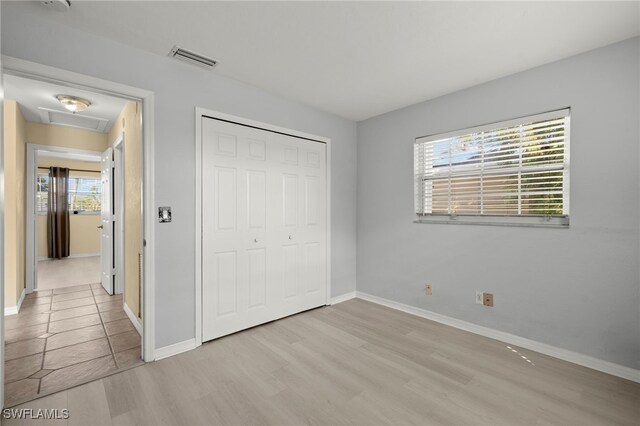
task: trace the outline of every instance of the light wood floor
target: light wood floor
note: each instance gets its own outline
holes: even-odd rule
[[[160,424],[410,424],[545,425],[549,424],[582,425],[639,424],[640,418],[640,384],[635,383],[522,349],[359,300],[352,300],[333,306],[310,311],[208,343],[195,350],[136,368],[26,404],[22,408],[53,408],[70,410],[70,418],[61,425]],[[4,420],[3,424],[17,424],[21,422]],[[45,424],[31,421],[26,424]]]

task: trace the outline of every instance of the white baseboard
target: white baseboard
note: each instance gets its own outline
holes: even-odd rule
[[[357,291],[355,297],[374,303],[398,310],[450,326],[476,334],[497,340],[557,358],[632,381],[640,383],[640,370],[613,363],[561,348],[493,329],[443,315],[380,297]]]
[[[101,255],[101,253],[82,253],[78,254],[73,254],[67,257],[66,257],[62,259],[75,258],[96,257]],[[39,261],[60,260],[58,259],[53,259],[46,257],[38,257],[36,261]]]
[[[334,297],[331,298],[330,303],[332,305],[347,301],[351,299],[356,298],[356,291],[353,291]]]
[[[26,289],[23,289],[23,290],[20,297],[17,302],[16,306],[10,307],[5,307],[4,310],[4,315],[6,316],[18,314],[26,294]]]
[[[123,305],[123,308],[129,319],[140,336],[142,336],[142,325],[139,318],[137,317],[125,302]],[[124,294],[123,297],[124,299]]]
[[[196,348],[197,347],[195,338],[187,340],[171,345],[160,348],[155,349],[155,359],[156,361],[188,351]]]

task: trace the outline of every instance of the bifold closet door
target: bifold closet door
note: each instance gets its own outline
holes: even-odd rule
[[[326,304],[327,267],[326,226],[326,144],[208,118],[202,118],[202,295],[203,341],[209,340],[322,305]]]

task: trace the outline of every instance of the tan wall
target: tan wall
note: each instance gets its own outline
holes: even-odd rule
[[[100,252],[100,232],[98,228],[101,222],[99,214],[70,214],[70,252],[71,256],[78,255],[95,254]],[[52,158],[39,158],[37,163],[38,167],[49,167],[54,166],[82,170],[94,170],[98,173],[71,171],[70,176],[77,176],[100,177],[100,163],[94,162]],[[47,246],[47,226],[46,215],[39,214],[36,221],[37,249],[37,255],[40,259],[48,257]],[[44,170],[39,170],[39,172],[44,172]]]
[[[4,99],[4,167],[5,189],[5,276],[5,307],[15,307],[25,287],[25,251],[26,229],[25,224],[26,202],[25,184],[26,178],[26,145],[25,132],[26,123],[15,100]]]
[[[100,254],[100,233],[98,227],[100,224],[100,214],[88,214],[76,215],[70,214],[70,253],[73,257],[75,255]],[[37,254],[38,258],[47,258],[48,254],[47,249],[47,215],[38,215],[36,220],[37,234]]]
[[[72,128],[39,123],[32,123],[30,122],[26,124],[26,140],[32,144],[56,146],[103,152],[109,145],[106,134]]]
[[[142,146],[141,109],[138,103],[129,101],[116,121],[108,135],[109,146],[112,146],[119,136],[124,133],[124,210],[124,235],[125,302],[135,315],[140,318],[140,288],[138,258],[142,253],[142,228],[141,205],[142,171]]]

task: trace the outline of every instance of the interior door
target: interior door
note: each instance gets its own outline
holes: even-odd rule
[[[112,148],[108,148],[101,156],[101,182],[102,186],[101,207],[101,225],[99,226],[101,233],[101,283],[103,287],[110,295],[114,295],[113,262],[113,208],[112,197],[113,187],[112,183],[113,173],[113,152]]]
[[[207,118],[202,118],[202,283],[203,342],[305,310],[324,305],[326,301],[326,147],[323,143],[308,141],[271,132]]]

